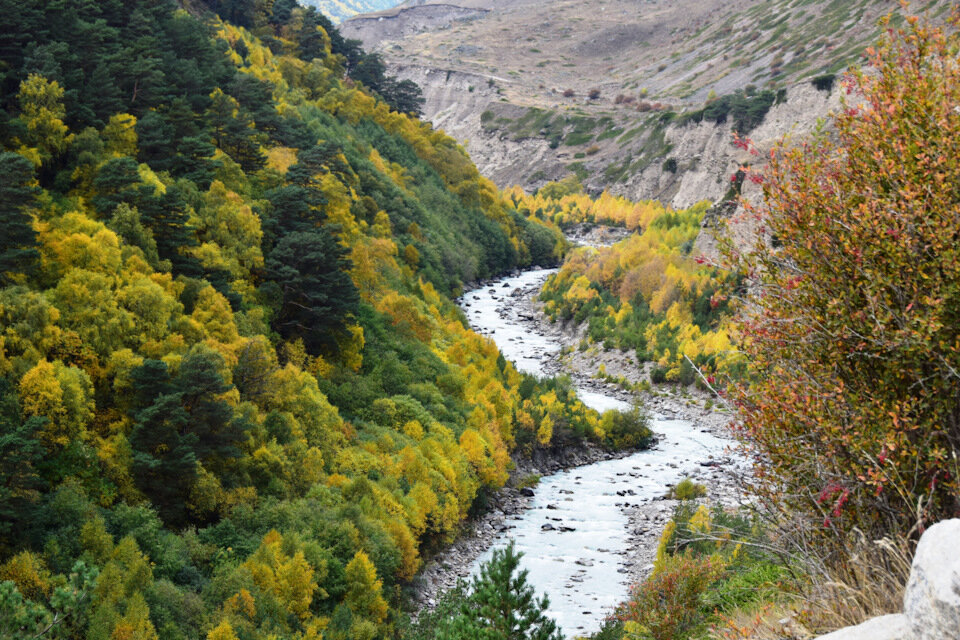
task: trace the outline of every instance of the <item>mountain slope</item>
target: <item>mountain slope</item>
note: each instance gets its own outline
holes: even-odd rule
[[[481,170],[503,186],[518,183],[530,190],[572,172],[581,177],[593,192],[606,188],[635,199],[655,198],[684,207],[703,197],[719,198],[728,179],[733,149],[723,149],[718,141],[729,141],[734,123],[726,111],[706,120],[716,125],[716,136],[685,117],[715,97],[751,112],[751,130],[775,103],[791,105],[775,117],[774,135],[782,135],[795,121],[782,118],[785,111],[794,114],[803,127],[810,127],[835,101],[817,100],[810,83],[815,77],[825,99],[833,88],[833,76],[857,59],[878,34],[877,18],[899,6],[896,2],[862,0],[850,4],[820,0],[792,0],[727,2],[594,0],[552,2],[474,0],[457,3],[474,13],[459,19],[445,3],[409,4],[378,14],[375,21],[359,17],[344,23],[344,32],[380,52],[397,75],[419,82],[426,98],[425,116],[466,144]],[[914,8],[943,19],[952,2],[932,0]],[[694,183],[709,187],[705,193],[684,197]],[[717,166],[707,174],[701,168],[704,161]],[[683,179],[692,170],[698,177]],[[447,18],[437,19],[443,7]]]
[[[52,631],[60,638],[152,640],[387,637],[399,619],[404,587],[421,566],[421,550],[450,539],[479,497],[505,483],[510,456],[588,438],[602,444],[621,435],[601,429],[600,417],[577,400],[568,383],[520,375],[490,341],[470,331],[451,297],[470,281],[528,264],[556,264],[566,246],[556,226],[532,213],[522,213],[481,174],[454,139],[401,112],[344,73],[346,44],[310,10],[278,2],[269,9],[212,0],[183,9],[172,0],[0,2],[8,22],[0,41],[0,387],[0,636],[20,640]],[[222,22],[213,10],[227,12],[253,30]]]

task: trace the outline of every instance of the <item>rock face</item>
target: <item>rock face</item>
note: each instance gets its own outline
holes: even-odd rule
[[[823,636],[818,640],[960,640],[960,556],[956,547],[960,540],[960,519],[951,519],[936,524],[924,533],[917,547],[904,597],[904,613],[874,618],[854,627],[845,628]]]
[[[340,30],[344,37],[359,39],[368,47],[370,42],[380,42],[386,40],[394,40],[415,35],[421,32],[446,28],[455,22],[479,18],[487,13],[487,9],[474,9],[448,4],[438,4],[406,7],[353,18],[343,23]]]
[[[523,122],[528,107],[502,101],[501,89],[506,79],[494,74],[471,73],[424,64],[390,63],[390,72],[400,79],[415,81],[423,90],[425,118],[463,144],[482,173],[503,188],[519,184],[530,192],[551,180],[560,180],[571,172],[571,163],[581,166],[586,173],[583,182],[588,191],[598,193],[605,189],[634,200],[655,199],[675,208],[684,208],[705,199],[716,201],[722,198],[730,186],[730,177],[744,161],[756,164],[758,159],[733,145],[732,122],[672,123],[660,129],[648,122],[642,133],[629,140],[614,137],[592,140],[589,156],[583,149],[551,144],[547,138],[534,132],[530,135],[510,133],[510,123]],[[813,130],[818,120],[839,109],[841,91],[839,85],[831,92],[819,91],[806,81],[788,87],[785,101],[772,107],[760,125],[749,136],[764,154],[783,135],[801,136]],[[632,156],[637,162],[619,179],[606,170]],[[648,134],[652,130],[663,137],[661,144],[653,142]],[[665,164],[666,157],[674,162],[672,168]],[[661,151],[649,151],[659,145]]]
[[[939,522],[924,533],[917,548],[904,598],[904,609],[911,626],[914,640],[949,640],[960,639],[960,549],[960,518]]]

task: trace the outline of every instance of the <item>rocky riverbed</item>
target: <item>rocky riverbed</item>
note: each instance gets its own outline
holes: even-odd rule
[[[577,331],[548,323],[535,297],[552,270],[544,269],[523,272],[478,286],[459,300],[473,328],[495,340],[503,353],[521,370],[539,375],[569,374],[584,402],[598,410],[625,408],[638,399],[650,413],[658,441],[651,450],[637,453],[613,453],[591,447],[542,451],[532,460],[517,460],[512,482],[534,473],[545,477],[534,489],[505,488],[491,496],[486,513],[467,523],[459,540],[427,565],[414,584],[418,606],[432,607],[441,592],[472,573],[493,548],[515,539],[536,589],[550,593],[551,613],[570,636],[594,632],[615,604],[627,596],[628,585],[642,579],[651,569],[659,537],[677,502],[665,498],[671,486],[686,476],[705,484],[710,502],[734,505],[738,500],[737,482],[744,462],[730,451],[733,445],[724,429],[729,417],[706,404],[707,397],[656,390],[639,396],[594,376],[601,362],[608,372],[634,381],[644,374],[628,354],[576,349],[581,337]],[[594,230],[585,239],[590,242],[613,241],[623,235]]]

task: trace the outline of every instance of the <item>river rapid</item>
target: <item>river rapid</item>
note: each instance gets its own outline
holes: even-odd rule
[[[605,617],[628,596],[630,582],[650,569],[636,564],[649,562],[656,537],[669,515],[669,504],[659,503],[670,486],[687,476],[703,478],[705,471],[716,478],[718,459],[730,463],[728,451],[731,441],[693,421],[673,418],[651,412],[651,427],[658,435],[658,443],[651,449],[617,459],[605,460],[542,477],[527,508],[507,517],[491,547],[474,559],[469,572],[476,575],[481,563],[489,559],[493,551],[513,541],[523,554],[522,566],[529,571],[528,579],[538,593],[549,595],[549,612],[569,639],[599,631]],[[504,355],[521,371],[542,376],[565,344],[563,333],[531,312],[530,290],[538,291],[554,269],[535,269],[491,282],[466,293],[459,301],[473,329],[493,339]],[[599,411],[630,408],[622,397],[577,385],[583,403]],[[636,549],[645,533],[645,549]]]

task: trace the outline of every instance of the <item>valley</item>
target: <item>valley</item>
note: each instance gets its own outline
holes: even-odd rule
[[[648,449],[633,454],[591,450],[548,453],[542,461],[517,459],[516,481],[534,474],[541,478],[528,497],[515,488],[503,488],[494,499],[491,511],[476,521],[468,522],[466,535],[425,568],[414,584],[419,602],[430,608],[443,590],[453,588],[457,579],[476,574],[479,564],[489,559],[493,551],[513,539],[524,554],[521,567],[530,570],[530,581],[539,593],[547,593],[553,606],[548,610],[569,639],[598,631],[605,617],[626,597],[629,586],[646,577],[652,569],[660,532],[678,501],[664,499],[670,488],[685,477],[709,486],[708,498],[716,504],[738,505],[737,479],[744,471],[745,462],[730,454],[734,444],[725,428],[730,416],[702,408],[702,398],[682,397],[668,393],[637,397],[595,382],[596,363],[583,360],[575,371],[559,365],[558,352],[574,343],[573,337],[551,326],[533,301],[551,270],[538,269],[488,282],[464,295],[460,301],[474,330],[495,340],[502,354],[524,372],[536,375],[571,375],[581,399],[593,409],[630,411],[631,402],[641,402],[651,416],[650,425],[657,441]],[[600,227],[594,235],[607,236]]]
[[[960,11],[956,2],[872,0],[309,0],[0,0],[0,381],[0,639],[26,640],[814,640],[958,640],[960,566],[949,538],[960,523],[960,89]]]

